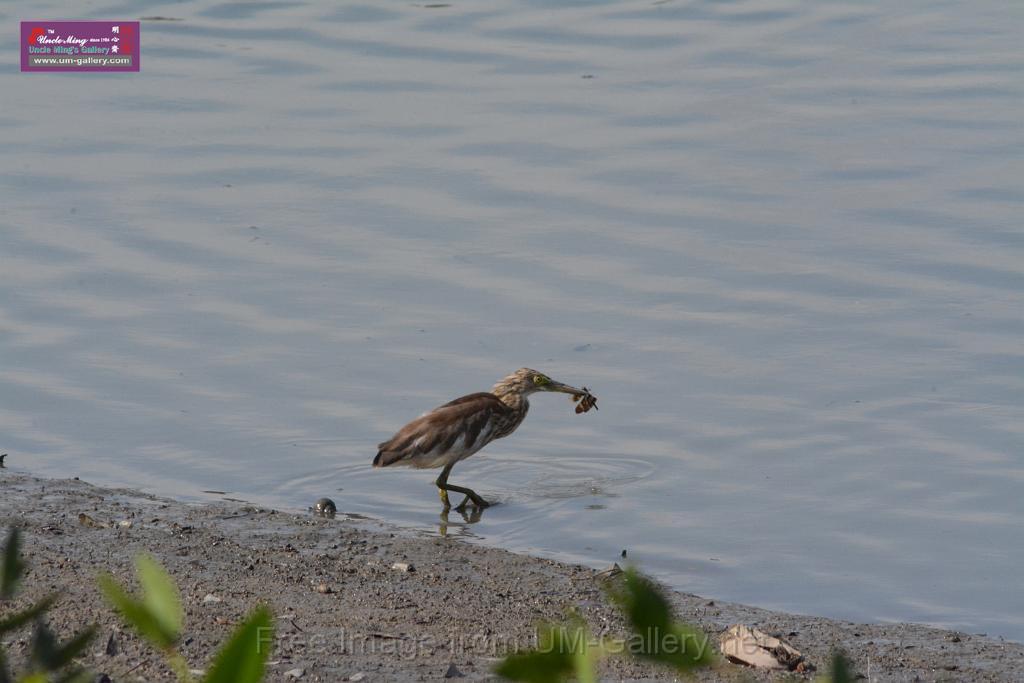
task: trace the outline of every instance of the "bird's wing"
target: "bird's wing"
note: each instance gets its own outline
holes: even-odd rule
[[[508,413],[511,409],[493,394],[482,392],[461,397],[434,409],[404,426],[389,440],[379,444],[379,450],[372,464],[377,467],[406,462],[413,465],[418,456],[438,456],[447,453],[457,446],[459,451],[472,453],[484,446],[495,435],[494,420]]]

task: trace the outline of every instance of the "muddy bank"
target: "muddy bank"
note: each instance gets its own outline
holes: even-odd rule
[[[182,652],[195,668],[202,668],[239,619],[262,600],[269,603],[277,617],[277,635],[268,680],[296,680],[285,673],[302,670],[301,681],[383,681],[492,680],[491,667],[504,653],[532,643],[534,624],[543,619],[559,620],[571,606],[582,612],[594,631],[622,632],[617,612],[606,603],[597,571],[443,538],[409,535],[376,522],[341,515],[331,520],[261,509],[240,503],[186,504],[129,490],[101,488],[76,480],[44,480],[0,468],[0,526],[20,525],[30,569],[18,605],[57,589],[65,595],[51,615],[52,625],[64,636],[90,623],[99,623],[101,634],[82,663],[116,681],[172,680],[161,659],[135,637],[102,602],[95,585],[95,573],[106,569],[125,582],[132,575],[132,558],[143,550],[156,556],[178,581],[186,608],[186,634]],[[785,638],[816,664],[822,664],[836,645],[850,652],[858,671],[872,681],[1019,681],[1024,674],[1024,645],[908,624],[866,625],[761,610],[682,593],[672,593],[678,614],[713,635],[740,621]],[[673,680],[671,673],[610,659],[602,680]],[[737,665],[725,664],[696,678],[707,681],[742,680],[752,672]],[[16,661],[28,646],[25,632],[6,643]],[[755,680],[776,680],[768,674],[758,674]],[[83,525],[80,513],[94,521]]]

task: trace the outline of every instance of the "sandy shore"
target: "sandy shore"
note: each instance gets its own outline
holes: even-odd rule
[[[295,680],[285,674],[301,668],[303,681],[395,681],[492,680],[491,667],[505,652],[533,643],[534,625],[541,619],[559,620],[571,606],[581,611],[594,631],[622,632],[619,616],[607,603],[596,570],[472,545],[452,539],[417,535],[342,514],[332,520],[261,509],[239,503],[187,504],[128,490],[100,488],[78,480],[45,480],[0,468],[0,526],[21,526],[30,570],[18,605],[57,589],[65,595],[50,616],[52,625],[64,636],[90,623],[99,623],[101,634],[82,663],[118,682],[172,680],[161,659],[137,639],[102,602],[95,584],[96,572],[107,569],[126,582],[132,574],[132,558],[143,550],[156,556],[178,581],[186,607],[186,638],[182,651],[194,668],[201,669],[239,619],[263,599],[277,615],[277,635],[268,680]],[[679,615],[716,636],[729,625],[741,622],[784,637],[820,667],[836,645],[851,653],[857,670],[871,681],[1020,681],[1024,675],[1024,645],[908,624],[864,625],[768,611],[677,592],[671,594]],[[609,659],[602,680],[674,680],[668,671],[637,666],[626,660]],[[696,678],[705,681],[750,680],[751,670],[727,663]],[[5,643],[17,661],[27,648],[27,633]],[[81,524],[79,514],[86,513],[96,525]],[[754,680],[782,680],[760,672]],[[413,571],[392,568],[397,562],[411,565]],[[130,529],[117,523],[131,519]]]

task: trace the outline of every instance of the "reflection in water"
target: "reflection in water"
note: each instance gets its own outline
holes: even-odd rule
[[[462,520],[462,524],[455,524],[457,531],[456,536],[471,536],[468,525],[475,524],[481,521],[485,510],[489,508],[470,507],[460,510],[456,508],[452,508]],[[440,512],[439,534],[443,537],[447,537],[449,533],[450,521],[450,510],[445,509]]]
[[[677,587],[722,599],[853,619],[908,619],[1024,639],[1024,593],[1012,591],[1024,560],[1024,354],[1024,233],[1022,229],[1019,19],[1005,3],[792,3],[769,10],[754,2],[455,4],[440,13],[418,7],[188,0],[174,4],[174,21],[146,22],[143,73],[131,78],[30,77],[2,70],[0,121],[0,427],[7,466],[184,496],[212,490],[297,511],[328,495],[345,511],[436,533],[435,473],[373,471],[374,446],[427,405],[492,386],[495,368],[537,367],[596,389],[602,409],[576,421],[557,397],[537,396],[523,428],[460,465],[457,475],[498,505],[473,523],[451,515],[450,534],[605,567],[628,545],[631,558]],[[65,0],[41,0],[40,16],[76,15],[82,8]]]

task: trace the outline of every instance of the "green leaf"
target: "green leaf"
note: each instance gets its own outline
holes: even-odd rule
[[[57,598],[57,594],[51,594],[41,600],[35,605],[23,611],[7,617],[0,622],[0,635],[17,629],[41,616],[53,605]]]
[[[7,600],[12,598],[23,573],[26,568],[20,557],[20,531],[15,527],[11,527],[5,547],[2,564],[0,568],[0,600]]]
[[[675,621],[669,602],[651,580],[642,575],[633,568],[625,570],[621,585],[609,589],[611,597],[623,611],[633,632],[627,644],[628,650],[635,655],[668,665],[684,673],[697,667],[710,665],[714,660],[714,654],[707,634],[697,627]]]
[[[267,606],[260,606],[236,629],[229,642],[219,651],[209,672],[204,679],[205,683],[257,683],[262,680],[266,661],[273,643],[273,631],[272,616]]]
[[[36,665],[46,671],[55,672],[68,665],[83,652],[96,633],[95,625],[86,629],[61,646],[52,631],[43,622],[37,622],[32,642],[31,659]]]
[[[560,683],[573,675],[582,683],[591,683],[594,679],[592,667],[592,656],[588,647],[588,633],[582,620],[574,619],[566,626],[547,625],[538,629],[539,647],[533,651],[507,656],[495,669],[495,673],[507,679],[527,683]]]
[[[114,578],[108,574],[101,574],[97,579],[101,589],[109,602],[120,612],[126,621],[155,646],[165,650],[171,648],[175,643],[177,634],[166,631],[162,626],[159,620],[149,611],[148,607],[125,592]]]
[[[163,567],[151,556],[142,554],[136,558],[136,569],[143,592],[143,604],[158,623],[162,631],[170,637],[172,641],[177,641],[182,629],[183,612],[177,587],[173,580]]]
[[[512,681],[520,681],[526,683],[560,683],[574,672],[574,664],[571,657],[560,656],[556,654],[533,651],[525,653],[510,655],[495,668],[495,674]]]
[[[854,677],[851,664],[845,654],[842,650],[838,650],[833,653],[831,668],[831,683],[853,683]]]
[[[46,671],[58,668],[60,667],[50,666],[50,660],[54,652],[57,648],[56,638],[46,625],[40,621],[36,625],[33,635],[30,654],[31,661],[42,671]]]
[[[37,673],[21,678],[18,683],[49,683],[47,676],[43,673]]]

